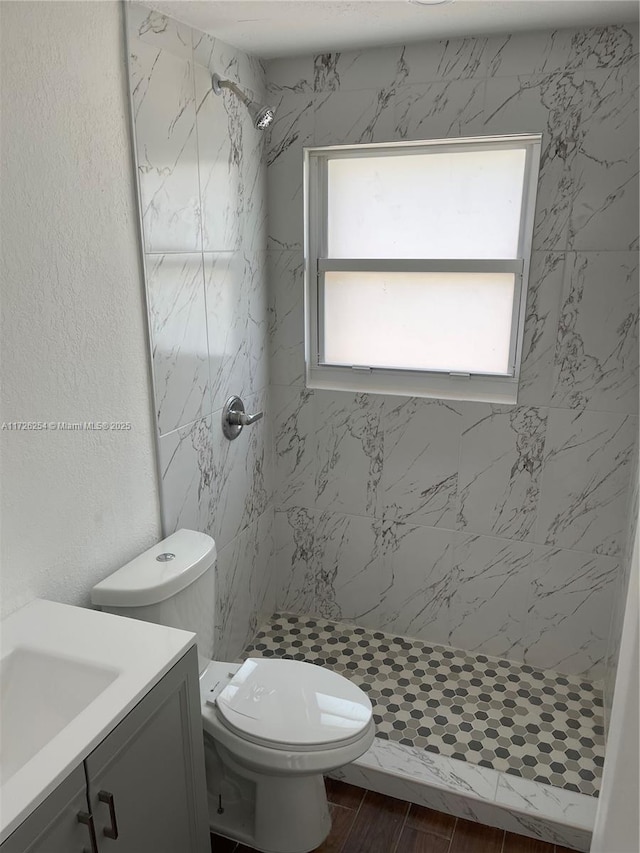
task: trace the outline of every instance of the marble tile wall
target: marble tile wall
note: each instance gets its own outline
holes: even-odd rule
[[[638,478],[635,464],[638,424],[638,28],[613,27],[462,39],[270,61],[267,66],[268,91],[277,111],[267,152],[270,364],[272,388],[276,520],[274,528],[279,610],[322,615],[575,674],[613,679],[621,602],[624,598],[631,482]],[[310,145],[527,132],[544,133],[519,402],[516,407],[311,390],[304,388],[302,148]]]
[[[254,129],[245,107],[228,92],[218,98],[211,90],[211,72],[233,80],[259,99],[265,95],[265,71],[260,61],[143,6],[127,4],[129,62],[158,431],[163,527],[166,535],[183,526],[203,531],[215,537],[218,551],[215,602],[211,601],[211,619],[215,619],[215,655],[233,660],[254,634],[257,624],[274,609],[273,470],[272,404],[268,375],[269,333],[266,269],[266,176],[264,135]],[[265,410],[267,416],[230,443],[221,433],[221,408],[232,393],[242,396],[248,411]]]

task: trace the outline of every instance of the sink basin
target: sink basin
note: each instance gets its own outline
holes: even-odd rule
[[[15,773],[106,689],[119,676],[116,669],[75,660],[19,646],[0,662],[0,761],[3,783],[7,782]]]
[[[195,634],[80,607],[36,599],[8,616],[0,625],[0,845],[104,739],[195,642]]]

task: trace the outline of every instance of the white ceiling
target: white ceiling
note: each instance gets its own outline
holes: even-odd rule
[[[447,37],[568,27],[582,27],[611,23],[626,23],[638,20],[638,0],[455,0],[444,5],[422,6],[407,0],[273,0],[147,0],[144,4],[202,31],[207,32],[245,51],[267,58],[351,49],[378,45],[403,43]]]

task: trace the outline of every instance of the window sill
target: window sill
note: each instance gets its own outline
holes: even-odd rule
[[[360,370],[347,368],[307,367],[306,376],[306,386],[311,389],[317,389],[403,396],[476,402],[486,402],[514,406],[517,402],[518,382],[516,378],[440,375],[415,373],[400,371],[370,370]]]

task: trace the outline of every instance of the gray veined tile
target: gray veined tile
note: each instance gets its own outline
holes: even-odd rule
[[[205,285],[209,346],[210,374],[212,405],[214,410],[221,409],[229,396],[236,394],[244,398],[251,390],[250,364],[247,332],[250,295],[249,288],[250,280],[245,275],[246,259],[238,252],[221,252],[217,253],[205,253],[204,258]]]
[[[221,410],[212,414],[212,449],[213,469],[210,492],[208,530],[221,547],[225,546],[266,510],[272,491],[272,446],[270,428],[271,418],[270,403],[266,390],[244,398],[246,410],[250,412],[263,410],[265,414],[263,419],[244,429],[236,440],[230,441],[223,436],[221,425]]]
[[[319,145],[350,144],[364,144],[394,141],[397,137],[394,121],[394,111],[397,98],[394,86],[382,89],[369,89],[361,91],[347,91],[325,92],[315,98],[314,133],[314,144]]]
[[[533,245],[535,249],[564,250],[567,246],[572,199],[574,193],[573,170],[584,129],[582,125],[583,77],[573,74],[552,74],[488,79],[486,85],[483,134],[543,133],[542,147],[537,195]]]
[[[191,422],[211,411],[204,285],[201,254],[148,255],[146,261],[148,298],[151,330],[157,420],[160,433],[166,433]]]
[[[313,62],[313,84],[315,93],[340,92],[394,87],[407,76],[403,64],[403,55],[406,49],[396,46],[359,50],[317,54]]]
[[[269,279],[270,378],[274,384],[303,386],[305,374],[304,349],[304,261],[301,249],[293,252],[270,251],[268,255]]]
[[[125,7],[127,19],[127,30],[130,39],[135,38],[157,49],[161,49],[169,52],[180,58],[191,60],[192,56],[192,30],[187,26],[158,12],[136,3],[127,3]]]
[[[395,122],[397,138],[409,140],[431,138],[443,138],[478,135],[482,131],[485,88],[484,80],[449,80],[417,85],[404,86],[396,97],[395,110]]]
[[[318,567],[316,582],[317,609],[323,617],[354,621],[361,625],[374,627],[380,624],[381,596],[383,586],[381,552],[382,522],[377,519],[326,512],[316,512],[315,538]]]
[[[178,57],[166,50],[159,50],[138,39],[132,39],[129,46],[136,149],[145,248],[146,252],[196,251],[201,249],[201,233],[196,123],[193,69],[191,60]]]
[[[520,659],[522,654],[522,627],[530,591],[530,565],[533,547],[525,543],[477,535],[455,534],[452,577],[453,590],[450,600],[450,628],[448,644],[459,648],[491,655],[499,655],[512,659]]]
[[[315,99],[312,94],[304,95],[284,93],[277,98],[273,98],[276,115],[270,130],[267,154],[268,244],[269,249],[303,249],[303,146],[312,144],[314,136]]]
[[[635,414],[638,409],[638,263],[636,254],[627,252],[571,253],[567,259],[562,305],[555,358],[554,383],[552,405],[579,409],[586,408]]]
[[[316,424],[318,446],[317,489],[317,508],[360,515],[377,516],[379,509],[379,486],[383,463],[383,434],[380,423],[382,400],[381,396],[344,392],[316,391],[314,395],[314,416]]]
[[[315,505],[316,481],[317,441],[313,416],[313,391],[293,387],[273,386],[274,434],[274,445],[276,476],[275,489],[275,502],[277,510],[295,506],[313,509]]]
[[[214,467],[211,437],[211,417],[207,417],[192,424],[160,437],[158,441],[162,499],[161,503],[163,530],[167,536],[181,528],[185,528],[208,532],[210,490]]]
[[[619,68],[594,70],[583,75],[582,132],[574,166],[574,194],[569,241],[569,248],[589,250],[614,250],[637,249],[639,224],[638,207],[638,69],[637,62]]]
[[[244,91],[261,100],[266,92],[265,63],[257,57],[244,52],[209,34],[193,30],[193,57],[196,64],[208,70],[211,74],[216,73],[224,79],[229,79],[241,86]]]
[[[217,97],[212,90],[210,71],[200,66],[195,66],[196,103],[199,153],[199,174],[202,210],[203,248],[205,252],[237,251],[240,247],[245,200],[244,171],[248,157],[243,145],[243,106],[237,98],[227,91]]]
[[[406,69],[406,83],[411,84],[450,80],[484,79],[487,73],[488,47],[489,41],[485,36],[464,38],[453,38],[410,44],[405,47],[402,54],[402,61]]]
[[[487,404],[469,404],[466,408],[462,430],[458,488],[458,528],[465,531],[524,540],[532,539],[535,527],[547,423],[547,409],[531,407],[503,407]]]
[[[525,662],[535,667],[573,673],[582,673],[587,679],[603,679],[613,595],[617,576],[620,570],[619,561],[614,558],[535,545],[531,569],[532,587],[527,616],[524,625]]]
[[[315,541],[315,512],[304,508],[295,507],[284,511],[275,511],[275,559],[277,578],[276,605],[281,610],[302,614],[316,613],[316,582],[318,566]]]
[[[565,260],[565,253],[533,251],[531,258],[521,368],[518,395],[518,404],[548,406],[551,398],[553,378],[553,367],[557,336],[557,329],[561,303]]]
[[[462,423],[462,407],[456,403],[396,397],[386,399],[383,407],[384,459],[381,485],[384,518],[436,527],[455,528],[459,454]]]
[[[578,30],[568,29],[528,33],[504,34],[490,38],[488,48],[488,75],[497,77],[559,73],[603,67],[614,67],[631,63],[637,55],[637,44],[632,27],[621,25],[593,27]]]
[[[544,465],[540,494],[536,541],[559,547],[608,555],[618,555],[624,546],[626,531],[626,503],[634,438],[637,431],[637,418],[613,413],[551,409],[549,413]]]
[[[281,59],[275,59],[267,61],[266,66],[267,91],[271,94],[277,94],[283,91],[300,94],[313,92],[314,84],[314,57],[309,55],[298,57],[289,57]]]
[[[399,523],[385,520],[383,531],[383,597],[379,624],[382,629],[392,632],[403,633],[431,642],[440,643],[447,642],[450,628],[450,616],[449,607],[453,589],[452,565],[453,549],[453,533],[448,530]]]

